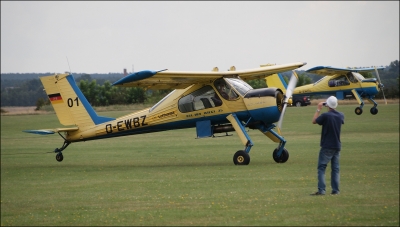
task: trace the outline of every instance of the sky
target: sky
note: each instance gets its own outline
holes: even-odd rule
[[[268,63],[279,64],[298,62],[307,62],[300,70],[305,70],[318,66],[351,67],[388,66],[391,62],[399,59],[399,1],[246,1],[69,1],[65,2],[55,1],[1,1],[1,73],[62,73],[69,71],[76,73],[122,73],[125,68],[129,72],[168,69],[174,71],[210,71],[216,66],[221,71],[226,71],[233,65],[238,70],[252,69]]]

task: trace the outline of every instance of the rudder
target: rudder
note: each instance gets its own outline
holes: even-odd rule
[[[57,74],[55,75],[40,77],[41,81],[59,120],[61,124],[66,125],[76,125],[80,127],[78,128],[88,127],[103,123],[115,119],[111,118],[99,116],[97,114],[80,90],[71,74]]]
[[[287,84],[284,79],[282,75],[283,74],[278,73],[277,74],[273,74],[269,76],[265,77],[266,82],[268,87],[276,87],[281,89],[284,94],[286,93]]]

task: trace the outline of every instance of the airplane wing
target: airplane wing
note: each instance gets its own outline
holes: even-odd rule
[[[78,127],[73,127],[69,128],[64,128],[48,129],[31,130],[24,130],[23,132],[38,134],[43,135],[47,135],[56,133],[61,132],[75,131],[79,129]]]
[[[366,68],[339,68],[327,66],[319,66],[312,68],[305,71],[307,72],[320,75],[323,76],[331,76],[339,74],[345,74],[348,72],[368,72],[373,71],[376,69],[374,67]],[[380,70],[384,69],[384,67],[377,67],[378,70]]]
[[[288,71],[296,69],[306,64],[305,62],[296,62],[294,63],[275,65],[271,65],[253,69],[238,71],[227,71],[223,72],[213,71],[172,71],[164,70],[156,71],[146,70],[133,73],[113,83],[114,86],[127,87],[141,87],[147,89],[182,89],[194,84],[205,84],[211,82],[216,79],[223,76],[239,76],[242,80],[262,78],[276,73]]]

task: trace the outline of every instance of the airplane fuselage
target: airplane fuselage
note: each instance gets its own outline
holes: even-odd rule
[[[293,94],[314,95],[333,95],[340,99],[344,99],[345,97],[353,94],[352,90],[355,90],[362,97],[372,97],[378,93],[379,89],[376,81],[372,79],[368,81],[361,82],[357,80],[351,81],[338,81],[336,80],[339,76],[330,77],[326,76],[320,80],[315,83],[302,86],[295,88]]]
[[[276,98],[277,94],[282,94],[279,89],[272,88],[258,89],[252,89],[242,94],[234,88],[231,92],[236,94],[233,99],[227,99],[223,98],[220,105],[213,101],[215,93],[222,97],[213,83],[206,85],[194,85],[184,89],[177,89],[172,92],[164,99],[152,107],[117,118],[117,119],[100,124],[79,129],[78,131],[70,132],[66,135],[66,139],[71,142],[75,142],[139,134],[156,132],[176,129],[191,128],[196,127],[197,122],[206,121],[210,121],[211,126],[229,123],[227,116],[234,112],[241,121],[250,123],[258,121],[262,121],[266,127],[278,121],[281,111],[278,104],[282,96]],[[205,89],[204,94],[196,94]]]

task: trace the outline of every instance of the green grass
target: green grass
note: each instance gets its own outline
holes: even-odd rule
[[[286,147],[291,155],[285,164],[274,163],[271,152],[278,146],[256,130],[248,131],[255,145],[250,152],[252,162],[247,166],[235,166],[232,160],[234,152],[244,148],[237,135],[196,140],[195,128],[71,144],[64,152],[64,161],[56,162],[54,153],[47,153],[62,145],[62,139],[57,135],[43,136],[25,133],[21,130],[60,127],[55,114],[35,115],[1,116],[1,225],[27,226],[94,225],[100,226],[109,225],[188,225],[237,226],[241,225],[304,226],[320,226],[324,225],[341,226],[399,226],[399,104],[379,105],[379,112],[376,116],[369,113],[370,104],[365,106],[363,115],[354,115],[355,104],[339,106],[338,110],[345,113],[345,124],[342,129],[341,176],[341,194],[337,196],[308,196],[317,190],[316,168],[319,149],[320,126],[310,123],[316,107],[288,108],[283,125],[283,133],[287,142]],[[114,117],[126,114],[130,111],[108,111],[100,115]],[[329,164],[326,177],[329,193],[330,171]]]

